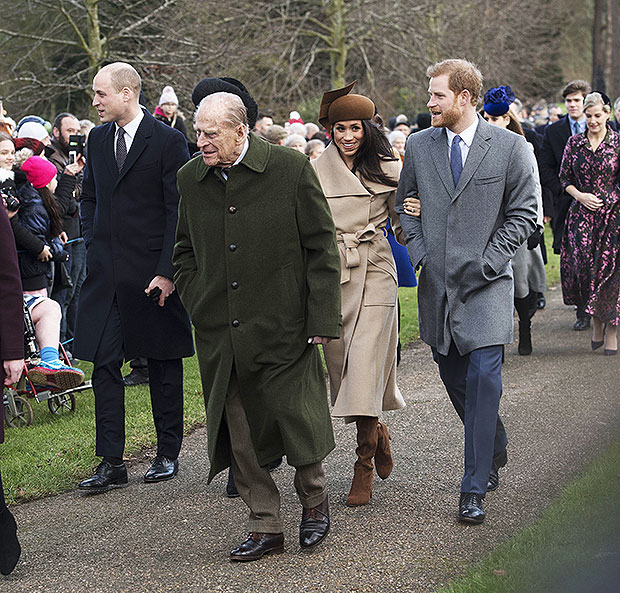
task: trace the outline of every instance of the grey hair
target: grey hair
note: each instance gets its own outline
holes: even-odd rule
[[[299,134],[291,134],[284,139],[284,146],[288,147],[297,142],[301,142],[305,148],[307,142],[305,137]]]
[[[218,92],[206,96],[201,100],[194,114],[194,125],[196,125],[197,118],[200,111],[204,109],[210,113],[215,111],[220,117],[220,121],[229,127],[235,128],[240,125],[244,126],[246,133],[249,133],[249,128],[247,114],[247,110],[241,99],[238,95],[226,92]]]
[[[401,138],[406,141],[407,139],[406,135],[400,131],[399,130],[395,130],[391,132],[390,132],[387,137],[391,145],[394,141],[400,138]]]
[[[603,109],[607,114],[611,114],[611,107],[603,102],[603,98],[601,94],[597,92],[591,92],[585,97],[583,105],[583,109],[584,113],[588,108],[598,105],[601,105]]]

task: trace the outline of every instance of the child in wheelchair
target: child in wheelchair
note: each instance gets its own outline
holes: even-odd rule
[[[61,311],[59,304],[50,298],[39,295],[24,294],[25,318],[25,331],[27,354],[31,356],[31,362],[37,356],[37,344],[39,362],[34,362],[33,366],[29,366],[27,371],[28,379],[35,385],[56,388],[63,390],[75,388],[84,382],[84,373],[79,369],[68,365],[61,361],[58,350],[60,333]]]

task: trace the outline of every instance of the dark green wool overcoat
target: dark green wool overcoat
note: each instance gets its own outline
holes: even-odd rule
[[[230,442],[223,411],[233,364],[239,381],[240,390],[259,463],[263,466],[285,454],[290,465],[301,466],[320,461],[335,447],[327,399],[325,379],[317,346],[307,344],[308,336],[339,337],[341,324],[340,307],[340,263],[329,206],[307,157],[294,150],[269,144],[251,133],[248,151],[240,164],[230,169],[227,182],[218,168],[208,167],[199,155],[178,171],[178,186],[181,197],[174,258],[176,287],[193,323],[207,413],[208,449],[211,465],[209,480],[230,465]]]

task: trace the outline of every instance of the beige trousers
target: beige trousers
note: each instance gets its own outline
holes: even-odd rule
[[[237,377],[233,368],[224,409],[231,442],[231,466],[237,489],[241,497],[250,510],[247,531],[265,533],[283,533],[283,524],[280,514],[280,495],[277,487],[266,467],[261,467],[258,462],[244,408],[242,404]],[[311,508],[322,503],[327,495],[326,480],[322,462],[296,468],[294,483],[302,507]]]

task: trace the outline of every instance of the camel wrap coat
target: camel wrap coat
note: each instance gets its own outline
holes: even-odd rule
[[[340,329],[339,265],[334,226],[325,197],[307,157],[296,151],[269,143],[250,133],[249,148],[241,162],[229,170],[227,182],[218,168],[207,166],[199,155],[178,172],[178,187],[181,196],[174,258],[176,287],[195,327],[195,337],[207,414],[208,452],[211,464],[209,480],[230,465],[230,439],[224,415],[224,406],[233,367],[238,379],[240,391],[258,461],[263,466],[285,454],[289,464],[297,467],[319,462],[335,447],[325,380],[318,347],[307,343],[309,336],[339,337]]]
[[[340,340],[330,342],[324,349],[330,380],[330,391],[334,417],[344,417],[346,421],[353,421],[355,416],[379,417],[382,410],[402,409],[406,404],[396,384],[396,360],[398,336],[397,301],[397,274],[385,227],[389,216],[397,238],[400,233],[399,217],[393,211],[396,188],[362,179],[351,172],[341,157],[336,145],[332,143],[313,164],[333,215],[341,263],[341,278],[343,334]],[[383,170],[397,182],[402,164],[399,160],[383,162]]]

